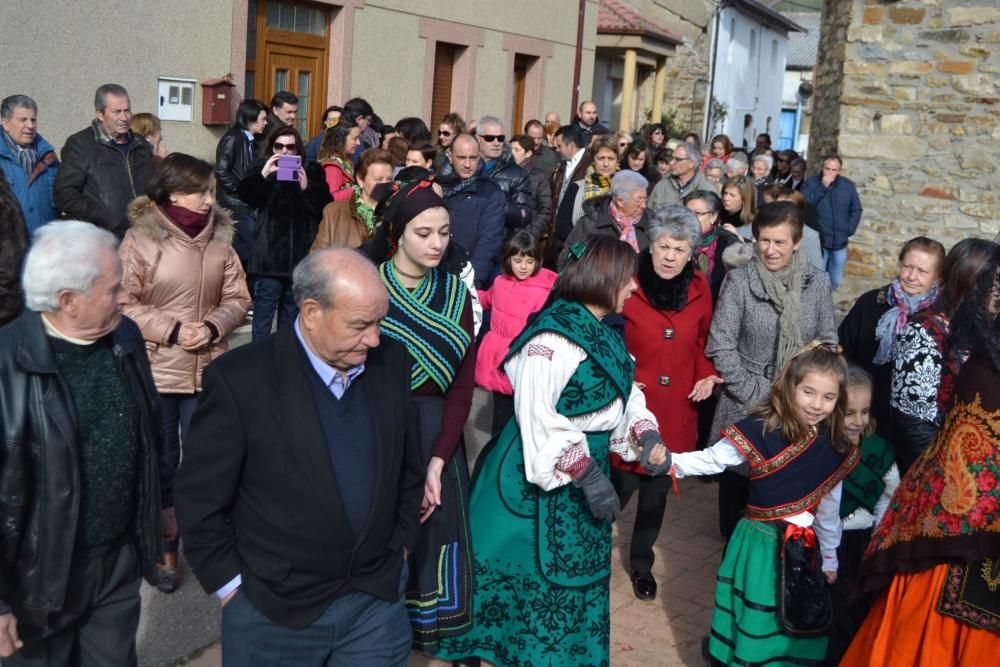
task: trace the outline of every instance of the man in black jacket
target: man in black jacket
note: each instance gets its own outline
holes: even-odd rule
[[[506,198],[505,225],[508,236],[515,230],[523,228],[530,223],[533,210],[533,203],[528,172],[517,164],[512,154],[503,129],[502,121],[493,116],[483,116],[477,123],[477,139],[486,175],[501,189]]]
[[[158,450],[161,430],[159,403],[139,328],[120,314],[128,296],[122,287],[122,269],[113,235],[83,221],[50,222],[36,230],[25,264],[24,283],[27,311],[0,331],[0,428],[5,452],[0,467],[0,653],[4,667],[55,665],[135,665],[135,639],[140,613],[140,572],[151,582],[160,551],[161,530]]]
[[[62,162],[53,187],[53,197],[57,208],[70,217],[93,223],[110,231],[121,240],[128,228],[127,205],[142,192],[153,171],[152,149],[147,141],[129,130],[132,114],[127,89],[117,84],[104,84],[97,89],[95,96],[96,118],[89,127],[69,137],[62,151]]]
[[[270,101],[270,110],[267,117],[267,123],[258,140],[258,146],[267,147],[271,135],[278,129],[284,127],[294,127],[296,122],[299,103],[298,96],[288,91],[277,91]]]
[[[204,590],[218,594],[222,604],[222,653],[225,666],[276,664],[280,657],[300,665],[405,665],[413,638],[404,604],[405,560],[417,537],[424,476],[410,386],[410,357],[405,347],[379,337],[379,325],[388,308],[388,294],[373,264],[352,249],[332,248],[310,254],[294,269],[293,286],[300,313],[294,324],[265,339],[230,352],[208,367],[177,477],[176,507],[188,558]]]

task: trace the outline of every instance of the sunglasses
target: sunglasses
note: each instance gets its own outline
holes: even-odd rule
[[[483,134],[479,136],[487,143],[503,143],[507,137],[504,134],[494,135]]]
[[[448,137],[452,135],[452,132],[447,130],[438,130],[437,133],[439,137]]]
[[[296,149],[296,143],[285,143],[275,142],[273,146],[274,150],[277,151],[284,149],[292,150]]]

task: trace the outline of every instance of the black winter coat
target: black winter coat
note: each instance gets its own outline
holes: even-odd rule
[[[307,188],[303,192],[298,182],[277,181],[274,173],[265,179],[261,174],[265,161],[259,158],[250,165],[249,172],[239,185],[238,194],[249,205],[258,210],[248,271],[250,275],[289,279],[295,267],[309,252],[317,232],[323,209],[332,199],[322,167],[316,162],[306,162]]]
[[[21,270],[27,247],[27,229],[19,203],[11,191],[1,171],[0,174],[0,327],[14,319],[20,311],[23,299],[21,287]]]
[[[532,187],[528,171],[517,164],[510,152],[509,148],[505,148],[505,152],[498,160],[489,177],[504,193],[507,203],[505,214],[505,225],[508,231],[522,228],[531,224],[534,207]]]
[[[578,241],[585,241],[592,237],[605,236],[620,238],[621,232],[618,225],[611,216],[609,208],[613,197],[609,195],[593,198],[583,203],[584,216],[579,219],[569,234],[559,255],[558,266],[560,271],[565,268],[568,256],[568,248]],[[649,210],[645,210],[635,226],[637,246],[640,253],[649,247],[649,240],[647,230],[649,222]]]
[[[740,243],[741,241],[736,235],[724,229],[720,229],[713,260],[713,268],[711,273],[708,277],[713,300],[713,304],[717,302],[723,280],[729,269],[726,265],[723,259],[723,254],[725,250],[735,243]]]
[[[95,120],[91,126],[69,137],[62,151],[60,167],[53,186],[53,197],[57,208],[71,218],[90,222],[108,230],[121,239],[129,227],[127,208],[130,202],[143,192],[154,170],[151,145],[142,138],[129,132],[130,140],[126,158],[101,131]]]
[[[533,204],[533,212],[530,223],[525,227],[537,240],[541,240],[547,230],[552,217],[553,211],[550,177],[541,169],[535,165],[535,158],[533,157],[520,166],[528,171],[530,187]]]
[[[838,328],[838,335],[845,357],[867,371],[873,377],[872,408],[872,415],[876,423],[877,433],[891,444],[896,444],[898,440],[890,405],[891,386],[893,362],[877,366],[873,362],[880,343],[875,337],[876,328],[879,320],[890,307],[887,301],[888,285],[863,293],[854,304]]]
[[[217,185],[217,197],[219,206],[229,210],[236,225],[236,230],[233,240],[233,246],[245,268],[248,266],[252,249],[256,210],[243,201],[239,194],[239,185],[248,172],[251,163],[257,159],[258,146],[256,141],[249,142],[243,128],[233,127],[222,136],[217,147],[215,170]]]
[[[0,597],[17,612],[25,608],[45,612],[57,612],[64,604],[74,550],[80,507],[80,477],[73,398],[67,394],[39,312],[28,311],[0,331],[0,431],[3,435],[4,456],[0,468]],[[160,447],[161,420],[159,396],[153,381],[142,335],[135,323],[125,317],[111,335],[114,354],[135,399],[140,417],[134,536],[142,575],[152,583],[161,551],[160,496],[158,451]],[[163,506],[173,504],[169,495],[162,498]]]

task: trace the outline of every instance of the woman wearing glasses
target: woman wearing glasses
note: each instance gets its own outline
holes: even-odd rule
[[[298,311],[291,291],[291,274],[298,262],[308,254],[315,237],[323,209],[332,199],[322,168],[317,162],[303,161],[297,172],[279,167],[279,157],[305,156],[305,148],[296,130],[283,126],[271,135],[263,153],[267,156],[252,163],[239,187],[239,196],[250,206],[258,210],[248,271],[254,278],[254,308],[251,339],[258,340],[270,334],[273,318],[277,310],[279,328],[293,321]]]
[[[441,122],[437,131],[437,157],[435,160],[435,170],[440,169],[443,164],[447,161],[447,154],[455,137],[459,134],[466,132],[466,124],[459,114],[453,112],[445,115]]]
[[[805,342],[814,339],[835,343],[838,339],[833,310],[830,280],[825,272],[805,262],[800,251],[804,213],[793,202],[779,201],[764,206],[758,213],[752,225],[756,245],[754,255],[746,265],[731,269],[724,279],[710,330],[706,351],[724,382],[710,433],[717,433],[747,414],[756,403],[767,394],[777,373]],[[727,471],[720,476],[720,532],[728,539],[740,518],[746,503],[747,478]]]

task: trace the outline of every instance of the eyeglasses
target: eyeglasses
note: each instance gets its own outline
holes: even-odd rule
[[[691,160],[693,158],[687,157],[681,157],[673,156],[669,161],[669,163],[678,162],[687,160]]]
[[[692,210],[690,211],[699,217],[714,215],[714,211],[700,211],[702,212]]]
[[[504,134],[496,135],[483,134],[479,136],[487,143],[502,143],[506,140],[506,136]]]
[[[273,146],[275,151],[279,151],[283,149],[292,150],[296,149],[296,143],[285,143],[275,142]]]
[[[450,137],[452,134],[452,132],[447,130],[438,130],[437,133],[439,137]]]

